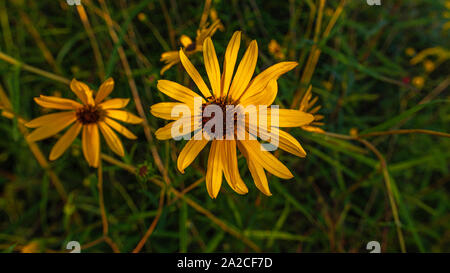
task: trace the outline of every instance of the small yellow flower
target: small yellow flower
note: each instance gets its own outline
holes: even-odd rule
[[[415,55],[416,53],[415,49],[410,47],[408,47],[407,49],[406,47],[405,53],[406,55],[411,57]]]
[[[299,110],[310,114],[314,116],[314,121],[309,124],[300,127],[305,131],[322,133],[325,131],[317,126],[323,126],[324,124],[323,122],[319,122],[319,121],[324,119],[324,115],[317,115],[316,113],[320,110],[321,106],[319,105],[314,107],[314,106],[318,100],[318,97],[313,97],[312,94],[311,89],[312,91],[312,86],[310,86],[303,97],[300,106]]]
[[[71,82],[70,87],[82,103],[69,99],[61,98],[50,96],[41,96],[34,99],[36,103],[45,108],[52,109],[67,110],[63,112],[48,114],[35,119],[25,124],[28,128],[37,128],[27,136],[28,141],[38,141],[55,135],[67,127],[71,126],[56,143],[53,147],[50,153],[49,159],[54,160],[60,157],[67,149],[76,138],[81,131],[82,133],[82,150],[85,158],[90,166],[94,167],[98,167],[100,158],[100,144],[99,129],[111,150],[120,156],[124,156],[124,149],[120,139],[112,129],[130,139],[136,139],[137,137],[127,129],[115,120],[133,124],[138,124],[142,122],[141,118],[120,109],[124,108],[128,103],[130,99],[117,99],[103,100],[113,91],[114,85],[114,80],[109,77],[100,87],[94,99],[93,91],[85,84],[74,79]]]
[[[425,81],[424,77],[420,76],[417,76],[412,79],[412,84],[416,87],[420,89],[424,86]]]
[[[285,59],[285,55],[281,47],[277,41],[273,39],[272,39],[269,44],[268,47],[269,52],[273,55],[276,59],[281,60]]]
[[[141,13],[138,14],[138,20],[142,22],[144,22],[148,19],[147,18],[145,14],[141,12]]]
[[[354,127],[352,127],[349,132],[350,136],[356,137],[358,134],[358,129]]]
[[[430,60],[425,60],[423,63],[424,68],[426,72],[430,72],[434,71],[436,67],[434,62]]]
[[[192,41],[192,39],[186,35],[181,35],[180,40],[181,45],[182,43],[182,48],[187,56],[194,54],[203,50],[202,45],[206,38],[212,37],[217,30],[221,25],[220,19],[217,19],[209,26],[206,24],[200,27],[197,31],[197,35],[195,41]],[[165,65],[161,70],[160,74],[162,74],[173,66],[180,62],[180,59],[178,51],[170,51],[162,53],[160,61],[165,62]]]
[[[241,38],[241,32],[234,33],[226,49],[222,73],[214,47],[210,37],[206,38],[203,44],[203,53],[205,66],[211,89],[207,86],[200,74],[187,57],[184,50],[179,51],[180,59],[182,64],[204,97],[202,97],[190,89],[175,82],[160,79],[157,86],[160,91],[179,102],[164,102],[153,105],[150,110],[154,116],[169,120],[175,120],[156,131],[156,137],[160,140],[167,140],[172,138],[172,128],[183,117],[175,118],[171,115],[173,108],[182,105],[191,109],[195,106],[194,99],[199,98],[202,102],[201,108],[211,105],[225,109],[231,106],[263,105],[268,106],[272,104],[276,97],[278,90],[277,79],[283,74],[298,66],[296,62],[283,62],[275,64],[257,75],[252,79],[256,66],[258,51],[257,41],[252,40],[234,74]],[[198,129],[188,125],[189,133],[194,131],[194,135],[187,143],[178,156],[177,167],[181,173],[194,161],[197,156],[206,146],[211,141],[205,181],[207,190],[211,198],[216,198],[221,187],[224,175],[229,186],[239,194],[246,194],[249,190],[239,174],[237,150],[246,158],[251,175],[257,188],[266,195],[271,195],[265,171],[283,179],[289,179],[294,177],[288,168],[269,152],[261,149],[261,145],[257,138],[241,140],[235,135],[231,138],[215,138],[210,140],[204,137],[205,124],[208,120],[204,116]],[[299,110],[287,109],[279,109],[278,115],[279,121],[279,127],[297,127],[309,124],[315,119],[312,115]],[[298,141],[288,133],[277,128],[279,143],[278,147],[300,157],[305,157],[306,153]],[[258,128],[258,121],[248,119],[245,128],[245,135],[261,136],[262,132]],[[187,116],[187,122],[195,120],[196,115]],[[257,112],[258,120],[265,117]],[[227,123],[225,117],[222,122]]]

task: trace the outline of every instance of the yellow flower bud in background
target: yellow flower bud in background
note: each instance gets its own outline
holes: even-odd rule
[[[145,14],[141,12],[141,13],[138,14],[138,20],[142,22],[146,21],[147,19],[147,18]]]
[[[416,52],[414,48],[408,47],[407,49],[406,47],[405,54],[411,57],[412,56],[416,54]]]
[[[416,87],[420,89],[424,86],[425,81],[424,77],[420,76],[417,76],[412,79],[412,84]]]
[[[423,64],[424,68],[426,71],[427,72],[433,72],[431,71],[435,70],[436,67],[433,61],[429,60],[425,60]]]
[[[268,49],[269,51],[276,59],[281,60],[285,59],[285,55],[280,45],[276,40],[272,39],[268,45]]]

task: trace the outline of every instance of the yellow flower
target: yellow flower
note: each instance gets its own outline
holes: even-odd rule
[[[357,135],[358,137],[358,129],[354,127],[353,127],[351,128],[350,128],[349,132],[350,136],[356,137]]]
[[[147,18],[145,14],[141,12],[141,13],[138,14],[138,20],[142,22],[146,21],[147,19]]]
[[[416,87],[420,89],[424,86],[425,81],[424,77],[420,76],[417,76],[412,79],[412,84]]]
[[[272,39],[269,44],[268,47],[269,52],[273,55],[276,59],[281,60],[285,59],[285,55],[283,51],[282,50],[281,46],[279,44],[276,40]]]
[[[214,47],[210,38],[206,38],[203,47],[204,62],[211,89],[206,84],[183,50],[179,51],[181,63],[204,97],[186,87],[174,82],[166,80],[160,80],[157,86],[160,91],[179,102],[164,102],[153,105],[150,110],[154,116],[169,120],[176,120],[155,131],[156,137],[160,140],[166,140],[172,138],[171,132],[174,126],[183,117],[175,118],[171,115],[173,108],[179,105],[193,109],[195,105],[194,100],[201,98],[202,117],[200,128],[193,128],[192,121],[199,116],[192,115],[187,117],[192,126],[187,126],[190,132],[194,131],[194,137],[189,140],[178,156],[177,165],[179,171],[183,173],[210,141],[203,133],[206,129],[205,124],[208,120],[203,113],[204,108],[211,105],[225,109],[229,106],[271,105],[275,99],[278,91],[277,80],[281,75],[291,70],[297,66],[297,62],[282,62],[269,67],[252,79],[256,66],[258,54],[258,46],[255,40],[251,42],[234,74],[241,38],[241,32],[234,33],[226,49],[222,73]],[[257,129],[258,125],[254,120],[246,119],[245,133],[247,137],[243,140],[236,136],[236,131],[226,135],[233,135],[232,139],[226,138],[215,138],[211,140],[206,176],[206,187],[211,198],[216,198],[221,187],[223,175],[231,188],[239,194],[246,194],[248,190],[240,175],[237,160],[237,147],[241,154],[246,158],[250,172],[257,188],[266,195],[271,195],[269,188],[265,170],[282,179],[289,179],[294,177],[288,168],[269,152],[261,149],[261,143],[255,138],[249,140],[248,135],[261,137],[264,133]],[[284,109],[279,109],[279,127],[297,127],[307,125],[313,121],[313,116],[300,110]],[[306,153],[298,141],[288,133],[277,128],[271,129],[278,132],[279,148],[298,156],[305,157]],[[258,112],[258,121],[265,117]]]
[[[425,71],[428,72],[432,72],[436,67],[434,62],[430,60],[425,60],[423,63]]]
[[[114,85],[114,80],[109,77],[100,87],[94,99],[93,91],[85,84],[74,79],[70,82],[70,87],[82,103],[69,99],[61,98],[50,96],[41,96],[34,99],[36,103],[45,108],[51,109],[66,110],[62,112],[45,115],[35,119],[25,124],[28,128],[37,128],[27,136],[28,141],[38,141],[55,135],[67,127],[72,125],[55,144],[50,153],[49,159],[54,160],[60,157],[77,137],[80,132],[82,132],[82,150],[85,158],[90,166],[98,168],[100,155],[100,144],[99,129],[111,150],[120,156],[124,156],[124,151],[122,143],[120,139],[112,129],[130,139],[136,139],[136,136],[115,120],[133,124],[138,124],[142,122],[141,118],[122,110],[117,110],[125,107],[128,103],[130,99],[117,99],[103,100],[113,91]]]
[[[314,106],[318,100],[318,96],[313,98],[311,90],[312,90],[312,86],[310,86],[303,97],[300,106],[299,110],[302,111],[306,112],[314,116],[314,120],[310,124],[302,126],[300,127],[305,131],[322,133],[325,131],[317,126],[322,126],[325,124],[322,122],[318,122],[324,118],[324,116],[322,115],[317,115],[316,113],[320,110],[321,106],[319,105],[314,107]]]
[[[206,38],[212,37],[217,30],[221,25],[220,19],[216,19],[208,28],[208,25],[201,26],[197,31],[197,35],[195,41],[194,41],[189,37],[185,35],[181,35],[180,40],[181,45],[182,43],[182,48],[187,56],[197,53],[202,51],[202,45]],[[161,70],[160,74],[162,74],[176,64],[180,62],[180,59],[178,51],[170,51],[162,53],[160,61],[165,62],[165,65]]]
[[[406,55],[407,55],[411,57],[415,55],[416,53],[415,49],[410,47],[408,47],[408,49],[407,47],[405,51]]]

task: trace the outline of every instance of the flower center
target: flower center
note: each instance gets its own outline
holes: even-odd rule
[[[85,125],[85,124],[89,124],[96,123],[100,120],[101,116],[101,108],[100,110],[97,106],[87,105],[83,106],[85,107],[79,108],[76,112],[76,116],[78,121]]]
[[[193,42],[192,43],[188,45],[185,49],[187,52],[193,51],[196,47],[196,44],[197,43]]]
[[[227,123],[233,123],[233,128],[235,129],[237,125],[238,115],[236,112],[231,112],[227,114],[227,108],[229,108],[228,111],[233,111],[235,105],[230,102],[225,100],[225,98],[209,98],[210,100],[206,103],[202,104],[202,129],[204,129],[205,125],[216,116],[216,112],[220,110],[222,114],[222,121],[217,123],[222,123],[222,131],[223,129],[222,135],[224,138],[227,134],[233,134],[234,130],[231,132],[226,132],[227,128]],[[211,128],[211,133],[216,134],[216,123]],[[219,106],[215,107],[205,112],[206,107],[213,106]],[[227,116],[232,115],[231,120],[227,120]],[[233,107],[226,107],[231,106]]]

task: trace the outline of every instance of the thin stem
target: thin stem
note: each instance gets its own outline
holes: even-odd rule
[[[101,214],[103,230],[103,235],[107,237],[108,231],[108,224],[104,203],[103,184],[103,180],[102,161],[101,158],[99,163],[98,170],[98,184],[99,204]]]
[[[132,252],[133,253],[139,253],[144,246],[148,239],[150,237],[154,230],[158,222],[163,210],[164,204],[165,188],[162,188],[160,193],[159,206],[157,212],[157,213],[149,228],[136,247]]]
[[[29,72],[31,72],[45,77],[65,84],[69,85],[70,81],[69,79],[57,75],[26,64],[25,64],[18,60],[8,55],[7,55],[0,51],[0,60],[2,60],[14,65],[16,65],[20,67]]]
[[[374,153],[378,158],[380,162],[384,179],[388,194],[389,200],[394,218],[401,250],[405,254],[406,250],[403,234],[401,228],[401,224],[396,203],[393,195],[392,190],[391,182],[386,161],[383,156],[375,146],[366,140],[360,139],[362,140],[357,140],[362,143]]]
[[[239,239],[248,246],[256,252],[260,252],[260,248],[253,242],[245,236],[244,236],[242,232],[231,226],[215,216],[208,210],[203,207],[191,199],[187,196],[178,191],[170,186],[169,191],[177,197],[182,199],[189,205],[197,211],[203,214],[213,222],[226,232]],[[102,159],[103,158],[110,163],[122,168],[128,171],[133,174],[137,173],[135,167],[122,162],[118,163],[120,162],[109,157],[102,155]],[[153,183],[161,187],[161,188],[166,187],[165,183],[159,180],[155,179],[148,179]]]
[[[358,135],[358,138],[364,138],[374,136],[390,135],[399,134],[409,134],[413,133],[426,134],[450,138],[450,134],[442,132],[435,131],[422,129],[400,129],[398,130],[394,130],[378,132],[374,132],[360,135]]]
[[[163,176],[166,183],[170,185],[170,180],[167,171],[164,166],[154,143],[153,137],[150,130],[150,126],[143,107],[137,88],[137,86],[132,74],[130,65],[126,57],[125,51],[122,46],[118,46],[117,50],[128,80],[131,91],[137,112],[144,122],[142,124],[144,129],[144,133],[150,146],[150,150],[154,159],[156,166]],[[115,44],[119,44],[119,38],[113,27],[113,22],[108,10],[106,4],[104,0],[99,0],[100,3],[105,14],[104,18],[109,30],[110,35]]]
[[[344,135],[326,132],[322,134],[334,137],[347,140],[354,140],[358,141],[363,144],[376,155],[380,162],[382,172],[386,187],[391,208],[393,214],[401,250],[405,254],[406,250],[403,233],[401,228],[401,224],[396,203],[393,194],[392,189],[391,182],[386,161],[383,156],[377,148],[371,143],[364,139],[361,139],[356,136],[355,137]]]
[[[90,41],[91,45],[97,65],[98,69],[98,72],[100,79],[104,80],[105,76],[105,72],[103,59],[102,58],[97,40],[96,40],[94,32],[92,28],[86,12],[83,6],[84,5],[78,5],[77,8],[78,13],[85,29]]]

